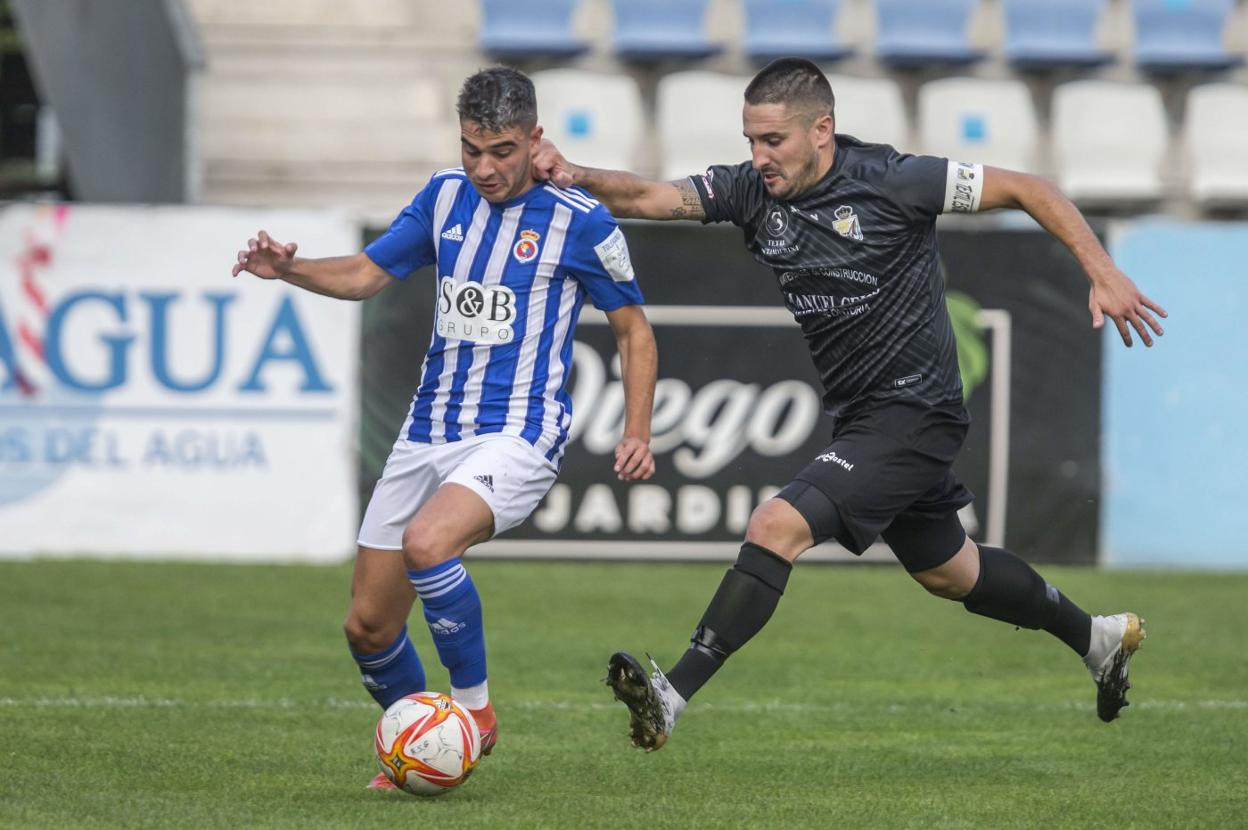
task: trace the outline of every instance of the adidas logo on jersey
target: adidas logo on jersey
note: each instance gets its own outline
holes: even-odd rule
[[[476,475],[473,479],[483,484],[490,492],[494,492],[493,480],[492,475]]]
[[[441,234],[441,238],[452,241],[462,242],[464,238],[461,224],[457,223],[452,227],[446,230]]]
[[[466,623],[452,621],[445,618],[440,618],[436,621],[428,625],[434,634],[448,635],[456,633],[466,628]]]

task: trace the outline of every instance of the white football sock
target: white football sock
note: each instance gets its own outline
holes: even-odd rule
[[[483,681],[482,683],[463,689],[451,686],[451,695],[453,699],[471,710],[478,710],[486,706],[489,702],[488,681]]]

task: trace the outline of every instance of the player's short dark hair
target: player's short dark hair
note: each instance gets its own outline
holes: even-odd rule
[[[745,90],[745,102],[752,105],[778,103],[805,114],[813,121],[825,114],[834,116],[835,98],[829,82],[817,65],[803,58],[786,57],[771,61],[756,74]]]
[[[515,126],[528,130],[537,125],[536,97],[533,83],[525,74],[508,67],[499,66],[481,70],[467,79],[462,86],[457,99],[457,111],[460,120],[475,122],[485,130],[498,133]]]

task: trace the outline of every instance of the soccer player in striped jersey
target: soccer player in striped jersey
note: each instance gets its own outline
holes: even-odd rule
[[[541,138],[533,84],[524,74],[502,67],[483,70],[465,81],[458,100],[463,167],[437,172],[382,236],[357,255],[307,260],[261,231],[239,255],[234,269],[342,299],[365,299],[427,265],[435,265],[436,319],[419,386],[362,522],[345,634],[367,689],[382,707],[425,687],[425,671],[407,635],[406,621],[418,596],[442,664],[449,670],[452,695],[475,715],[487,754],[496,742],[497,722],[489,697],[480,598],[461,559],[468,548],[525,521],[552,485],[566,447],[572,412],[566,386],[576,321],[586,297],[605,314],[617,338],[626,397],[624,434],[615,451],[614,471],[621,480],[649,479],[655,469],[648,438],[658,356],[624,237],[608,211],[584,191],[543,185],[532,176],[531,153]],[[389,788],[380,774],[371,786]]]
[[[817,543],[833,540],[859,555],[879,537],[889,545],[910,576],[934,596],[956,601],[976,615],[1053,635],[1081,657],[1097,687],[1097,717],[1111,722],[1127,704],[1128,662],[1145,637],[1142,621],[1134,612],[1090,616],[1011,550],[975,543],[962,528],[957,512],[974,498],[951,470],[969,426],[938,256],[935,222],[939,214],[1011,208],[1024,210],[1073,253],[1090,281],[1089,306],[1094,328],[1111,319],[1127,347],[1133,344],[1132,330],[1150,347],[1166,313],[1116,267],[1076,207],[1052,185],[1033,175],[930,156],[915,156],[836,132],[834,91],[818,65],[801,58],[779,58],[762,69],[744,90],[742,125],[752,159],[735,165],[716,165],[680,181],[654,183],[628,173],[578,167],[545,141],[534,158],[539,177],[586,187],[620,216],[735,223],[756,261],[771,267],[788,307],[801,327],[824,386],[824,406],[833,419],[830,445],[751,515],[739,557],[714,594],[686,650],[669,672],[647,672],[633,656],[619,651],[608,660],[608,683],[629,709],[633,743],[650,751],[663,746],[685,704],[767,623],[782,596],[795,561]]]

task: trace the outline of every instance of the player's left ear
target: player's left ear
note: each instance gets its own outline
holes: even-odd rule
[[[529,137],[533,149],[536,150],[537,145],[539,145],[543,135],[543,129],[540,125],[536,125],[533,129]]]
[[[811,127],[813,137],[817,147],[821,147],[831,143],[834,139],[835,121],[831,114],[825,114],[815,119]]]

